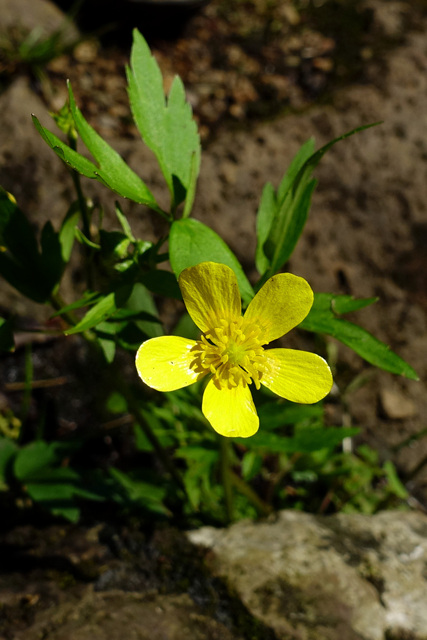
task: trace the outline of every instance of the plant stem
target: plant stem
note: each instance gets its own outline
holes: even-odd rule
[[[221,476],[224,491],[225,507],[227,521],[232,523],[234,514],[233,501],[233,492],[231,478],[232,472],[230,468],[230,448],[231,444],[228,438],[220,435],[220,454]]]
[[[24,389],[21,412],[21,420],[23,424],[27,418],[30,409],[31,397],[32,393],[33,371],[32,351],[32,347],[31,343],[27,343],[25,347],[25,374]]]
[[[230,469],[230,478],[232,483],[241,494],[242,494],[253,504],[260,514],[265,516],[270,514],[272,511],[272,507],[261,499],[251,487],[243,480],[236,474]]]

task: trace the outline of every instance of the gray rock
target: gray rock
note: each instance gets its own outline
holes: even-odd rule
[[[352,515],[318,516],[292,511],[279,512],[276,521],[258,523],[244,521],[222,530],[206,527],[188,534],[190,541],[210,549],[209,560],[214,574],[226,579],[231,589],[235,590],[251,613],[273,629],[281,640],[379,640],[408,637],[414,640],[427,640],[427,517],[417,512],[384,512],[374,516]]]
[[[6,32],[11,29],[21,29],[24,34],[36,29],[43,38],[51,35],[59,29],[63,31],[64,41],[66,43],[73,42],[79,37],[79,33],[76,27],[54,3],[47,0],[0,0],[1,30],[2,33]]]

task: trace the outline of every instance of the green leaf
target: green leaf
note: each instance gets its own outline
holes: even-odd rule
[[[7,352],[14,351],[15,348],[13,330],[13,321],[12,317],[7,320],[0,318],[0,351]]]
[[[332,308],[332,304],[336,298],[340,307],[339,298],[326,294],[315,294],[313,307],[307,317],[300,323],[299,328],[318,333],[329,335],[337,339],[352,349],[369,363],[387,371],[415,380],[419,379],[413,368],[395,353],[385,344],[357,325],[343,319],[336,317]],[[348,301],[343,307],[349,309]]]
[[[158,311],[152,296],[147,289],[147,288],[140,283],[136,283],[133,288],[132,292],[127,301],[125,307],[129,312],[138,313],[144,312],[146,315],[144,319],[140,319],[135,322],[136,326],[146,335],[149,337],[155,337],[163,335],[163,330],[158,317]]]
[[[130,168],[116,151],[101,138],[87,122],[78,108],[75,102],[73,93],[70,83],[68,86],[71,111],[76,125],[77,130],[82,140],[98,164],[99,168],[96,173],[99,180],[105,184],[111,189],[123,196],[140,203],[145,204],[156,210],[160,210],[153,196],[150,191],[144,183]]]
[[[330,304],[332,311],[336,314],[340,315],[359,310],[372,304],[378,301],[378,297],[356,299],[352,296],[346,295],[318,294],[330,298]]]
[[[383,467],[384,471],[387,478],[388,484],[389,489],[393,494],[402,499],[408,498],[408,491],[399,478],[394,465],[391,460],[385,460]]]
[[[249,441],[241,438],[234,438],[235,441],[243,444],[253,450],[259,450],[271,453],[288,453],[286,454],[299,453],[308,454],[319,451],[323,449],[333,449],[342,442],[345,437],[352,437],[358,434],[360,430],[356,428],[333,428],[315,427],[313,428],[306,428],[298,430],[293,437],[285,437],[269,432],[260,431],[249,439]]]
[[[196,124],[192,116],[191,106],[186,102],[184,88],[180,79],[175,76],[166,104],[163,88],[163,81],[159,67],[142,35],[135,29],[133,33],[133,45],[131,55],[131,67],[127,68],[128,88],[132,113],[136,124],[145,143],[154,153],[170,190],[173,208],[183,201],[188,193],[190,201],[194,198],[194,190],[200,164],[200,142]]]
[[[291,188],[298,174],[305,164],[315,152],[315,139],[312,137],[305,142],[300,148],[295,155],[277,190],[277,196],[278,202],[283,201],[290,188]]]
[[[64,266],[58,234],[54,231],[51,223],[47,222],[42,231],[41,238],[41,252],[33,230],[26,217],[17,205],[15,199],[0,187],[0,275],[25,296],[37,302],[42,303],[46,302],[61,278]]]
[[[148,290],[157,295],[173,298],[180,300],[182,299],[181,293],[175,275],[169,271],[158,269],[153,269],[141,275],[140,280]]]
[[[71,168],[77,171],[82,175],[89,178],[99,180],[97,173],[98,167],[89,160],[71,148],[65,143],[60,140],[57,136],[42,126],[36,116],[32,115],[33,123],[43,139],[64,162]]]
[[[127,474],[115,468],[110,468],[109,472],[124,491],[128,501],[136,503],[139,506],[155,513],[170,516],[170,512],[163,503],[166,493],[165,489],[157,484],[151,483],[141,479],[134,475]]]
[[[59,233],[59,241],[61,248],[62,261],[67,264],[71,256],[75,238],[75,229],[79,222],[80,218],[80,209],[78,203],[74,202],[70,207],[62,223]]]
[[[264,245],[268,238],[277,209],[276,195],[272,183],[266,183],[262,192],[260,203],[257,214],[256,222],[257,242],[255,262],[258,271],[261,275],[266,272],[270,265],[270,261],[264,250]]]
[[[317,183],[310,176],[327,150],[339,141],[379,123],[375,123],[357,128],[333,140],[313,154],[313,141],[309,140],[303,145],[293,160],[289,169],[282,180],[276,195],[270,186],[264,190],[258,214],[257,229],[258,244],[256,255],[256,261],[257,267],[263,277],[260,281],[260,285],[283,266],[287,262],[295,247],[305,225],[313,191]]]
[[[115,212],[124,232],[128,238],[132,242],[137,242],[133,234],[129,223],[118,202],[115,202]]]
[[[59,316],[64,314],[81,308],[86,306],[90,306],[94,304],[100,300],[102,296],[97,292],[92,292],[86,291],[82,298],[70,304],[63,307],[51,316],[54,317]]]
[[[73,500],[78,497],[94,500],[104,500],[102,496],[87,489],[81,476],[77,471],[66,466],[61,466],[64,458],[74,451],[77,445],[72,445],[55,442],[48,443],[41,440],[32,443],[20,449],[17,454],[14,461],[14,472],[16,477],[24,486],[30,497],[46,509],[55,514],[74,522],[78,519],[80,511]]]
[[[2,437],[0,435],[0,491],[6,487],[9,475],[9,470],[18,451],[18,447],[13,441],[8,438]]]
[[[258,412],[261,428],[269,431],[280,428],[286,425],[294,425],[299,423],[314,422],[320,422],[323,418],[323,407],[322,403],[310,405],[301,405],[290,403],[282,404],[276,401],[263,404],[258,407]]]
[[[65,332],[66,335],[70,335],[88,330],[94,327],[108,318],[119,308],[124,305],[130,294],[131,289],[127,284],[114,291],[104,296],[87,312],[82,320],[76,325]]]
[[[177,278],[183,269],[193,266],[205,261],[210,261],[224,264],[233,269],[237,278],[242,298],[247,305],[253,297],[254,292],[239,262],[234,254],[224,241],[211,229],[197,220],[188,218],[173,222],[170,233],[169,243],[170,263]]]
[[[49,443],[41,440],[33,442],[26,446],[21,448],[15,460],[14,468],[14,472],[17,479],[24,483],[33,477],[37,473],[44,468],[59,465],[63,457],[63,450],[58,443]]]
[[[118,194],[139,203],[144,204],[164,215],[150,191],[144,183],[128,166],[117,152],[100,137],[86,121],[77,107],[72,93],[71,86],[69,88],[70,106],[77,129],[81,138],[97,162],[99,167],[64,143],[55,135],[41,125],[36,117],[32,116],[36,128],[45,141],[66,164],[86,177],[97,180]]]

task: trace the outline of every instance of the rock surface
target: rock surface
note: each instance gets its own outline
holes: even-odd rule
[[[273,522],[257,523],[244,521],[222,530],[207,527],[188,533],[191,542],[209,549],[208,562],[214,574],[225,579],[253,615],[272,628],[280,640],[378,640],[404,638],[423,640],[427,639],[427,517],[418,513],[384,512],[372,517],[357,515],[343,515],[320,517],[293,511],[282,511]]]
[[[187,594],[175,595],[142,594],[119,591],[111,591],[98,594],[88,587],[77,601],[68,601],[53,610],[49,609],[40,616],[31,628],[14,636],[14,640],[38,640],[42,638],[53,640],[130,640],[186,640],[190,637],[194,640],[243,640],[242,636],[235,636],[222,624],[205,615]]]
[[[78,31],[75,25],[67,19],[64,13],[53,3],[46,0],[0,0],[1,32],[6,32],[11,29],[18,29],[23,31],[23,33],[35,30],[42,37],[48,37],[59,30],[63,33],[65,43],[74,42],[78,37]]]

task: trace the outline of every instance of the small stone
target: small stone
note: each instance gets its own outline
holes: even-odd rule
[[[380,399],[382,408],[387,417],[393,419],[401,419],[410,418],[417,414],[417,410],[415,404],[412,400],[399,391],[391,388],[383,388],[380,393]]]

